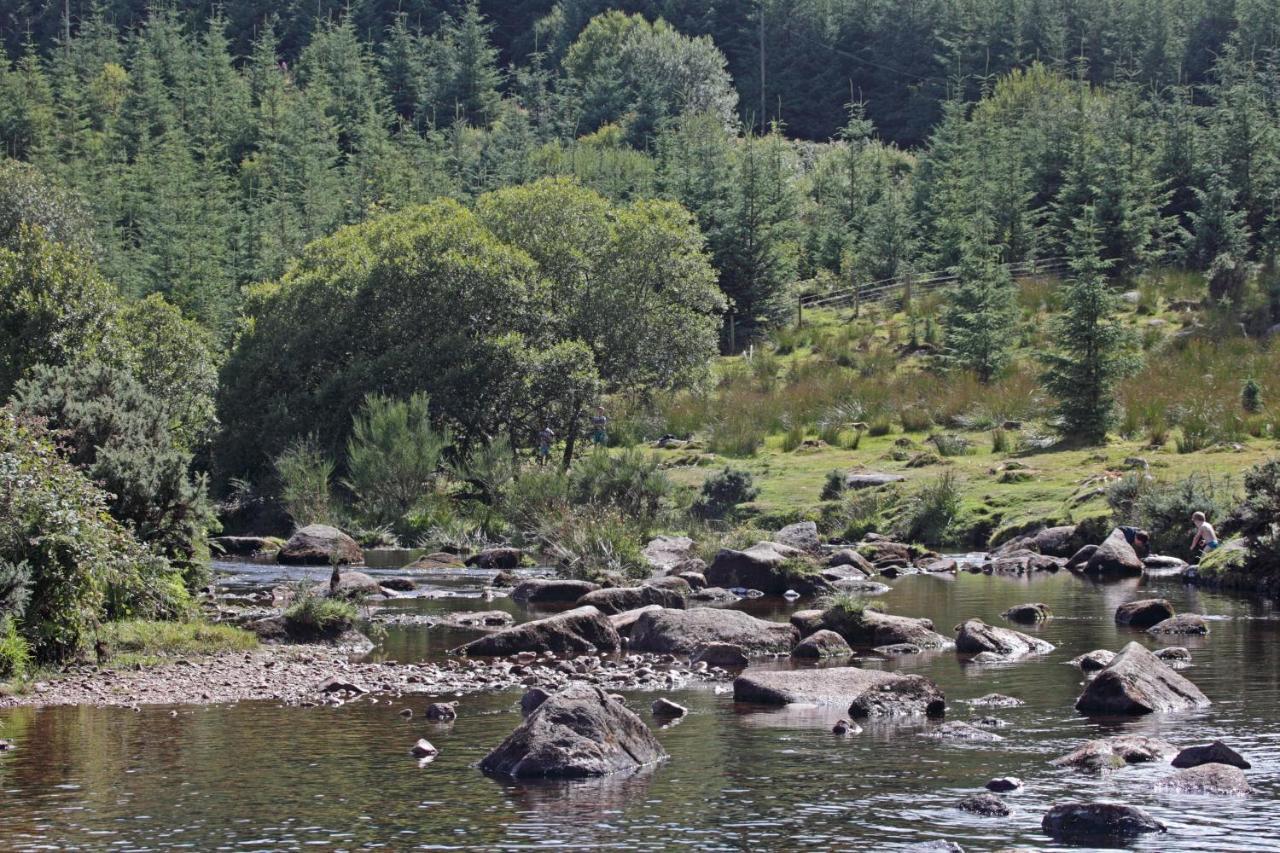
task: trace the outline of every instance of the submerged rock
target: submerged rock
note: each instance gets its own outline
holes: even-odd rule
[[[987,817],[1005,817],[1011,815],[1011,809],[998,797],[991,793],[983,793],[965,796],[957,804],[957,808],[963,811]]]
[[[1046,641],[1011,629],[990,626],[979,619],[970,619],[957,627],[956,648],[958,652],[976,654],[986,652],[1008,659],[1034,654],[1046,654],[1053,651],[1055,647]]]
[[[487,755],[480,763],[481,769],[491,774],[524,778],[546,777],[571,778],[601,776],[654,764],[666,758],[667,753],[640,719],[598,687],[580,683],[571,685],[548,698],[532,711],[506,740]]]
[[[426,719],[433,722],[451,722],[457,719],[456,702],[450,702],[448,703],[434,703],[428,706],[425,713]]]
[[[1042,819],[1042,831],[1058,841],[1073,842],[1125,841],[1143,834],[1165,831],[1165,826],[1152,818],[1142,810],[1131,806],[1113,803],[1067,803],[1053,806]]]
[[[1167,599],[1145,599],[1130,602],[1120,605],[1115,612],[1115,622],[1119,625],[1125,625],[1137,628],[1148,628],[1173,616],[1175,611],[1172,604]]]
[[[983,696],[968,700],[968,704],[974,707],[992,707],[1003,708],[1020,707],[1026,704],[1024,701],[1018,698],[998,693],[991,693]]]
[[[854,652],[841,635],[829,630],[824,629],[811,634],[799,643],[792,651],[792,657],[803,658],[848,657]]]
[[[590,606],[577,608],[539,620],[535,620],[501,630],[463,645],[453,652],[473,656],[502,656],[524,651],[566,653],[581,653],[617,650],[621,645],[621,638],[607,617],[595,608]]]
[[[1218,763],[1205,763],[1186,769],[1181,769],[1157,782],[1155,786],[1157,790],[1189,794],[1242,795],[1249,794],[1252,790],[1243,771],[1235,766]]]
[[[1191,682],[1154,656],[1151,652],[1136,642],[1130,642],[1086,687],[1074,706],[1081,713],[1099,715],[1134,715],[1206,707],[1211,704],[1209,699]]]
[[[1045,603],[1025,603],[1007,609],[1001,616],[1007,621],[1022,624],[1034,624],[1052,619],[1052,610]]]
[[[976,742],[998,742],[1003,740],[1004,738],[983,727],[978,727],[962,721],[948,721],[926,732],[922,736],[932,739],[953,741]]]
[[[439,751],[435,746],[425,739],[419,739],[410,750],[412,755],[419,758],[429,758],[438,755]]]
[[[577,599],[575,606],[593,606],[606,615],[613,615],[654,605],[665,608],[678,609],[685,609],[685,597],[678,591],[656,585],[646,585],[635,587],[623,587],[600,589],[589,592]]]
[[[511,595],[513,600],[530,603],[574,603],[583,596],[600,588],[599,584],[576,580],[558,579],[529,579],[521,582],[515,587]]]
[[[1251,764],[1238,753],[1218,739],[1207,745],[1191,747],[1182,750],[1172,761],[1172,767],[1183,769],[1192,768],[1207,764],[1221,764],[1243,769],[1251,769]]]
[[[688,655],[709,644],[720,643],[738,646],[748,655],[789,653],[799,639],[798,631],[792,625],[761,620],[741,611],[702,608],[688,610],[665,609],[641,614],[631,632],[631,650]]]
[[[523,558],[523,553],[520,549],[512,547],[495,547],[486,549],[466,559],[465,565],[485,569],[511,570],[519,567]]]
[[[1163,760],[1177,751],[1173,744],[1160,739],[1137,735],[1121,735],[1109,738],[1090,740],[1068,754],[1051,761],[1052,766],[1067,767],[1084,772],[1098,772],[1121,768],[1127,765]]]
[[[1148,633],[1158,635],[1207,634],[1210,630],[1207,622],[1202,615],[1191,613],[1183,613],[1168,618],[1155,624],[1148,629]]]
[[[1171,646],[1154,650],[1153,654],[1159,659],[1168,663],[1181,664],[1189,663],[1193,658],[1187,648],[1179,646]]]
[[[749,671],[733,681],[735,701],[775,705],[794,704],[849,705],[850,715],[856,718],[874,716],[936,716],[945,712],[945,697],[935,683],[925,677],[849,667],[836,667],[823,669]]]
[[[358,544],[351,537],[334,527],[321,524],[313,524],[300,529],[293,534],[277,554],[277,561],[282,564],[295,565],[342,565],[363,563],[363,553]]]
[[[672,718],[677,718],[682,717],[688,714],[687,708],[663,697],[661,697],[651,702],[651,712],[655,717]]]
[[[987,790],[1000,793],[1021,791],[1023,787],[1023,781],[1016,777],[1000,777],[989,780],[984,786]]]
[[[1098,649],[1073,658],[1068,663],[1077,667],[1083,672],[1087,673],[1102,670],[1114,660],[1115,653],[1105,649]]]

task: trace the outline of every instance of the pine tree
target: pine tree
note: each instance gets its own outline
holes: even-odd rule
[[[442,49],[443,53],[433,94],[438,123],[446,124],[455,117],[475,126],[487,126],[497,115],[503,76],[497,65],[499,51],[492,46],[490,38],[493,27],[482,15],[475,0],[469,0],[458,17],[445,27]]]
[[[1056,410],[1062,434],[1092,443],[1102,443],[1116,416],[1115,383],[1135,366],[1128,352],[1128,334],[1119,320],[1120,302],[1107,283],[1106,272],[1111,263],[1102,259],[1098,231],[1091,207],[1077,223],[1072,242],[1071,276],[1064,292],[1065,312],[1053,323],[1054,338],[1060,342],[1059,350],[1041,356],[1046,369],[1041,380],[1058,401]]]
[[[946,328],[946,360],[952,367],[971,370],[983,384],[992,381],[1009,363],[1016,338],[1015,329],[1018,317],[1015,289],[1007,269],[998,263],[999,248],[990,243],[991,223],[979,220],[974,223],[961,249],[961,260],[954,270],[958,280],[945,316]]]
[[[1210,295],[1215,302],[1228,301],[1239,303],[1247,276],[1247,260],[1250,236],[1246,221],[1246,213],[1236,204],[1236,195],[1221,164],[1211,167],[1203,188],[1195,186],[1194,191],[1198,205],[1196,210],[1189,214],[1192,238],[1187,250],[1187,259],[1194,267],[1208,271]]]

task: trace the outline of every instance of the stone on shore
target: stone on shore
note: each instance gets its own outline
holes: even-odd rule
[[[1167,635],[1208,634],[1210,629],[1207,621],[1200,614],[1188,613],[1183,613],[1172,616],[1153,625],[1148,629],[1148,633],[1155,635]]]
[[[1186,769],[1181,769],[1158,781],[1155,786],[1157,790],[1189,794],[1205,794],[1229,796],[1250,794],[1252,790],[1243,771],[1235,766],[1218,763],[1206,763]]]
[[[215,553],[231,556],[250,556],[261,554],[278,552],[284,543],[279,539],[272,537],[248,536],[219,536],[209,538],[209,545],[214,549]]]
[[[344,565],[363,563],[363,553],[358,544],[351,537],[334,527],[321,524],[313,524],[300,529],[293,534],[277,554],[277,561],[284,565]]]
[[[851,548],[843,548],[833,553],[828,559],[827,566],[831,568],[847,567],[855,569],[864,576],[868,577],[876,573],[875,565],[855,549]]]
[[[808,559],[805,551],[785,545],[772,542],[760,542],[742,551],[721,549],[704,572],[708,584],[729,589],[736,588],[756,589],[768,595],[781,595],[792,588],[803,596],[834,591],[831,584],[822,577],[815,565],[812,571],[798,572],[791,568]]]
[[[1078,525],[1053,526],[1042,530],[1030,537],[1030,541],[1041,554],[1063,558],[1069,558],[1085,544],[1083,535],[1080,530]]]
[[[1011,629],[990,626],[979,619],[970,619],[958,626],[955,644],[958,652],[976,654],[987,652],[1006,659],[1011,659],[1033,654],[1046,654],[1053,651],[1055,647],[1046,641]]]
[[[609,615],[608,619],[620,636],[629,637],[635,624],[643,613],[662,610],[662,605],[655,604],[640,608]]]
[[[1152,818],[1144,811],[1128,805],[1113,803],[1067,803],[1053,806],[1042,819],[1042,830],[1051,837],[1058,841],[1091,843],[1111,841],[1124,842],[1145,834],[1165,831],[1165,826]]]
[[[1086,687],[1074,706],[1082,713],[1096,715],[1133,715],[1207,707],[1211,702],[1194,684],[1154,656],[1149,650],[1135,642],[1130,642]]]
[[[690,662],[694,664],[705,663],[709,666],[725,668],[725,669],[744,668],[748,665],[749,659],[742,647],[734,644],[719,642],[713,642],[701,646],[694,650],[690,657]]]
[[[686,536],[674,536],[660,535],[650,540],[642,551],[642,556],[647,564],[656,572],[667,572],[694,557],[695,544],[692,539]]]
[[[1218,739],[1207,745],[1191,747],[1182,750],[1172,761],[1172,766],[1176,768],[1187,769],[1207,764],[1221,764],[1243,769],[1251,769],[1251,764],[1238,753]]]
[[[666,751],[637,716],[598,687],[580,683],[571,685],[548,698],[532,711],[505,741],[485,756],[480,765],[482,770],[491,774],[521,778],[579,778],[601,776],[654,764],[667,757]]]
[[[1025,603],[1010,608],[1003,612],[1002,617],[1007,621],[1019,624],[1034,624],[1052,619],[1052,610],[1045,603]]]
[[[1148,628],[1172,617],[1175,611],[1172,604],[1167,599],[1145,599],[1128,602],[1120,605],[1115,612],[1115,624],[1139,628]]]
[[[1090,560],[1098,550],[1099,546],[1095,544],[1086,544],[1069,557],[1065,565],[1067,569],[1072,571],[1083,570]]]
[[[1142,574],[1144,566],[1134,549],[1127,541],[1123,533],[1117,529],[1110,534],[1098,547],[1096,551],[1089,557],[1084,569],[1087,574],[1106,576],[1137,576]]]
[[[834,631],[824,629],[815,632],[804,639],[793,649],[792,656],[798,658],[816,659],[830,657],[846,657],[852,655],[853,651],[843,637]]]
[[[617,650],[621,645],[621,638],[607,617],[594,607],[586,606],[577,608],[545,618],[506,628],[470,642],[454,650],[455,653],[473,656],[503,656],[520,652],[591,653]]]
[[[593,606],[608,616],[654,605],[666,608],[677,609],[685,609],[685,596],[676,590],[655,585],[646,585],[635,587],[619,587],[594,590],[583,595],[576,601],[575,606]]]
[[[879,716],[938,716],[945,712],[945,697],[935,683],[925,677],[849,667],[818,669],[748,671],[734,680],[734,701],[773,705],[802,704],[829,705],[849,705],[851,715],[856,717]]]
[[[779,544],[810,553],[816,553],[820,550],[821,546],[816,523],[812,521],[802,521],[784,527],[774,534],[773,541]]]
[[[601,588],[599,584],[584,581],[564,579],[531,579],[520,582],[511,593],[512,600],[534,604],[543,603],[573,603],[578,601],[582,596]]]
[[[520,549],[512,547],[491,547],[483,550],[477,554],[471,556],[464,562],[468,566],[485,569],[511,570],[519,567],[523,558],[523,553]]]
[[[708,644],[719,643],[736,645],[749,655],[774,654],[788,654],[799,640],[798,632],[793,625],[758,619],[740,611],[705,608],[695,608],[690,610],[665,609],[641,614],[631,632],[630,649],[636,651],[688,655]]]

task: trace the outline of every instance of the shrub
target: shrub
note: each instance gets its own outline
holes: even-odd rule
[[[690,512],[694,517],[702,519],[722,519],[730,516],[738,505],[752,501],[758,496],[759,492],[754,486],[752,475],[744,470],[726,467],[720,471],[712,474],[704,481],[699,495],[690,508]]]
[[[1263,410],[1263,404],[1261,386],[1253,377],[1247,379],[1242,388],[1241,395],[1241,404],[1244,411],[1255,415]]]
[[[649,568],[643,557],[640,539],[643,534],[633,522],[615,509],[593,509],[563,517],[558,523],[545,526],[538,534],[542,550],[554,560],[562,574],[572,578],[594,581],[608,580],[619,576],[632,579],[640,579],[648,574]]]
[[[1178,436],[1175,443],[1178,454],[1194,453],[1205,449],[1213,444],[1215,433],[1214,425],[1197,412],[1183,418],[1180,423]]]
[[[1252,561],[1273,570],[1280,565],[1280,459],[1274,458],[1249,470],[1244,477],[1244,499],[1237,513],[1237,525],[1247,547]]]
[[[568,492],[570,503],[615,508],[625,515],[634,519],[642,526],[650,524],[657,515],[663,502],[671,493],[672,485],[656,458],[637,449],[629,449],[615,455],[600,449],[580,460],[569,474]]]
[[[352,627],[357,616],[356,606],[350,601],[340,598],[331,598],[304,593],[285,610],[283,617],[290,630],[305,635],[309,634],[330,636],[342,633]]]
[[[471,487],[476,497],[490,505],[496,504],[515,477],[517,465],[515,453],[509,441],[504,436],[471,449],[463,459],[450,465],[450,470],[453,477]]]
[[[314,436],[303,439],[295,440],[275,459],[275,467],[281,481],[282,492],[281,497],[287,512],[297,526],[301,527],[314,523],[328,523],[334,519],[330,486],[335,467],[332,458],[323,452]]]
[[[828,472],[819,498],[824,501],[834,500],[840,497],[845,489],[846,476],[844,472],[837,469]]]
[[[845,541],[857,541],[863,538],[867,533],[876,532],[881,529],[884,514],[899,498],[895,489],[871,489],[846,492],[839,506],[823,520],[825,530],[837,532]]]
[[[933,415],[924,405],[908,405],[901,409],[899,416],[904,432],[910,433],[923,432],[931,428],[934,423]]]
[[[1197,474],[1172,482],[1161,482],[1142,474],[1129,474],[1108,488],[1108,501],[1117,524],[1129,524],[1146,529],[1151,535],[1151,547],[1154,553],[1173,554],[1185,557],[1190,556],[1191,514],[1202,510],[1211,519],[1223,519],[1235,504],[1236,491],[1230,478],[1216,479],[1206,474]]]
[[[30,650],[27,641],[18,631],[16,619],[0,617],[0,679],[20,679],[26,672],[30,662]]]
[[[365,524],[390,525],[396,522],[426,493],[432,489],[444,452],[453,443],[450,431],[435,431],[430,420],[429,399],[425,394],[417,393],[402,401],[378,394],[367,395],[360,410],[353,419],[352,433],[347,443],[347,477],[344,481],[356,500],[355,513]]]
[[[898,526],[904,541],[934,545],[943,544],[961,509],[961,497],[958,482],[953,472],[948,471],[936,478],[921,485],[910,498],[904,511],[898,521]]]
[[[840,445],[847,450],[856,450],[859,448],[861,439],[863,434],[863,430],[857,429],[843,434],[843,440]]]
[[[190,605],[180,578],[167,561],[151,552],[107,512],[108,496],[55,451],[47,432],[39,424],[17,417],[10,408],[0,409],[0,562],[5,563],[9,605],[23,597],[13,579],[27,573],[29,581],[21,584],[30,592],[16,622],[38,661],[58,661],[72,656],[82,649],[95,624],[131,614],[150,618],[184,612]]]
[[[202,588],[207,582],[207,534],[218,526],[203,478],[193,478],[189,473],[193,454],[179,446],[171,430],[171,413],[128,372],[102,364],[74,367],[36,367],[14,392],[17,409],[47,419],[49,428],[56,431],[69,459],[110,494],[109,508],[112,515],[183,571],[189,591]]]
[[[892,431],[892,423],[887,415],[876,415],[869,423],[867,432],[873,437],[879,437],[889,435]]]
[[[546,525],[550,520],[557,519],[567,514],[569,510],[569,477],[558,468],[547,467],[523,471],[509,485],[501,503],[502,512],[507,521],[519,531],[534,531]]]

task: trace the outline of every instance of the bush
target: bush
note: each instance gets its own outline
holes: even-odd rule
[[[932,545],[945,544],[948,534],[961,509],[961,497],[958,483],[954,473],[948,471],[937,478],[922,484],[910,498],[906,507],[898,522],[898,528],[904,541]]]
[[[615,508],[644,527],[652,523],[672,488],[670,480],[660,467],[657,459],[637,449],[629,449],[613,455],[600,448],[579,461],[570,472],[568,486],[569,499],[572,504]]]
[[[314,523],[329,523],[334,520],[330,486],[335,467],[333,460],[321,450],[314,436],[292,442],[275,460],[275,467],[281,481],[281,498],[289,515],[299,528]]]
[[[19,679],[26,673],[30,662],[30,650],[27,641],[18,631],[16,619],[0,617],[0,679]]]
[[[569,510],[569,478],[560,468],[544,467],[523,471],[510,484],[501,502],[502,513],[508,522],[519,531],[534,531],[567,514]]]
[[[496,505],[516,475],[517,467],[516,455],[509,441],[504,436],[471,449],[463,459],[450,465],[450,471],[453,477],[469,486],[475,497],[489,505]]]
[[[331,636],[343,633],[354,625],[357,615],[356,606],[350,601],[340,598],[331,598],[305,593],[285,610],[283,617],[290,631],[305,635],[318,635]]]
[[[954,457],[968,454],[972,448],[972,443],[966,438],[962,436],[949,434],[937,434],[930,437],[929,441],[936,447],[940,457]]]
[[[878,415],[869,422],[867,433],[873,437],[879,437],[889,435],[892,431],[892,422],[887,415]]]
[[[445,450],[453,443],[449,430],[436,431],[431,424],[428,397],[418,392],[405,400],[397,400],[378,394],[367,395],[360,410],[353,419],[352,434],[347,443],[347,477],[344,481],[356,500],[354,512],[363,523],[377,525],[395,525],[423,495],[432,490]]]
[[[1256,414],[1262,411],[1263,405],[1261,386],[1253,377],[1247,379],[1242,388],[1241,395],[1241,405],[1245,412],[1252,414]]]
[[[744,470],[726,467],[721,471],[711,474],[704,482],[699,495],[690,508],[690,512],[694,517],[702,519],[722,519],[730,516],[738,505],[752,501],[758,496],[759,492],[754,486],[752,475]]]
[[[834,500],[840,497],[845,490],[846,474],[839,469],[828,472],[819,498],[824,501]]]
[[[637,579],[647,576],[649,568],[643,557],[640,541],[643,534],[632,521],[614,509],[600,510],[593,509],[563,517],[558,523],[546,526],[538,534],[543,551],[554,560],[562,574],[572,578],[593,581],[604,581],[619,577]]]
[[[934,424],[934,419],[931,412],[922,405],[907,405],[900,410],[899,416],[904,432],[909,433],[923,432],[931,428]]]
[[[803,443],[807,434],[806,426],[803,423],[797,422],[790,426],[784,434],[781,446],[782,452],[791,452],[799,448]]]
[[[179,445],[171,430],[171,414],[158,397],[146,391],[129,372],[102,364],[74,367],[36,367],[18,387],[14,397],[17,410],[47,419],[49,428],[56,431],[69,460],[110,493],[109,508],[112,515],[183,571],[189,591],[201,589],[208,583],[207,535],[217,524],[204,479],[191,477],[192,453]]]
[[[1208,475],[1198,474],[1172,482],[1161,482],[1143,474],[1129,474],[1109,487],[1107,498],[1117,524],[1128,524],[1148,530],[1151,535],[1151,546],[1153,553],[1190,557],[1191,514],[1201,510],[1210,519],[1224,519],[1235,503],[1237,493],[1230,478],[1216,479]]]
[[[1009,437],[1008,431],[1002,428],[997,428],[991,431],[991,438],[992,452],[995,454],[1002,454],[1010,452],[1012,448],[1012,443]]]
[[[8,602],[21,601],[13,579],[21,573],[29,574],[29,596],[16,622],[37,661],[59,661],[73,656],[82,649],[95,626],[106,620],[128,616],[152,617],[182,614],[191,606],[180,577],[165,559],[152,553],[108,513],[108,496],[57,452],[43,426],[0,408],[0,561],[7,566]]]
[[[871,489],[846,492],[838,506],[824,515],[821,524],[825,531],[836,534],[847,541],[859,541],[867,534],[881,529],[884,514],[899,499],[896,489]]]
[[[1280,459],[1273,458],[1249,470],[1244,477],[1244,499],[1236,514],[1237,527],[1244,540],[1252,561],[1273,571],[1280,567]]]

